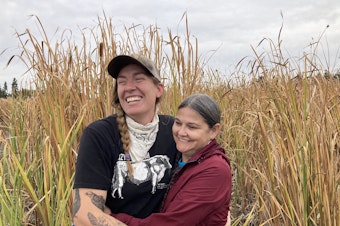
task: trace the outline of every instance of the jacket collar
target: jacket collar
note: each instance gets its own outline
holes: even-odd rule
[[[213,155],[219,155],[223,157],[228,163],[230,166],[230,161],[226,155],[225,156],[225,151],[219,144],[216,140],[217,139],[213,139],[212,141],[201,150],[196,153],[190,158],[188,162],[199,162],[204,159],[207,158],[211,157]]]

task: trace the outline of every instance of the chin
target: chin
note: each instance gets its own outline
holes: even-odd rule
[[[138,108],[128,109],[126,110],[128,111],[125,111],[127,115],[131,116],[129,117],[138,116],[146,113],[143,111],[142,112],[140,106],[139,108],[137,107]]]
[[[186,152],[190,149],[187,148],[184,148],[180,146],[178,146],[176,147],[179,152],[184,153],[182,152]]]

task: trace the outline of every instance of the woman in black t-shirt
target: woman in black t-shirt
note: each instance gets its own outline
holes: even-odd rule
[[[165,115],[157,115],[157,105],[163,93],[164,89],[159,73],[152,61],[140,55],[121,55],[112,59],[108,66],[108,72],[116,81],[114,96],[114,102],[117,113],[106,118],[95,121],[86,128],[81,138],[76,167],[74,189],[73,220],[75,225],[92,225],[100,223],[100,225],[124,225],[123,223],[107,214],[107,212],[116,213],[126,213],[135,217],[144,218],[158,210],[170,180],[170,172],[174,165],[177,152],[172,133],[173,117]]]

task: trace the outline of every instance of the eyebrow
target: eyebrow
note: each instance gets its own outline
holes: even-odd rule
[[[193,126],[200,127],[200,124],[198,124],[194,122],[186,122],[188,123],[184,123],[190,126]],[[183,123],[180,119],[176,117],[175,120],[176,121]]]
[[[190,126],[201,127],[200,124],[195,123],[191,122],[188,122],[190,123],[186,123]]]

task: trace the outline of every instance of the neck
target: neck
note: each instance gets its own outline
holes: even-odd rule
[[[182,153],[182,162],[188,162],[189,160],[193,155],[194,154],[186,155]]]
[[[157,106],[152,112],[143,113],[139,114],[129,115],[128,116],[136,122],[142,125],[146,125],[154,120],[155,114],[157,114],[158,110]]]
[[[152,122],[154,118],[154,114],[146,117],[144,116],[146,115],[144,115],[140,117],[136,116],[133,116],[127,115],[136,122],[142,125],[146,125],[151,122]]]

